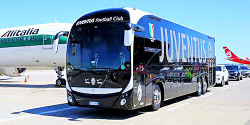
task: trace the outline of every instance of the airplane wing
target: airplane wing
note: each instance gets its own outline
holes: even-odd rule
[[[227,57],[227,58],[224,59],[235,62],[242,64],[250,64],[250,60],[248,60],[240,58],[237,56],[231,51],[226,47],[223,47],[224,51],[225,49],[225,53]]]

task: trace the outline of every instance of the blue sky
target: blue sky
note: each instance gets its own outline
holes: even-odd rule
[[[156,15],[178,23],[212,36],[216,38],[216,45],[217,63],[231,63],[228,61],[224,60],[225,56],[222,47],[226,46],[230,49],[237,55],[241,57],[250,57],[250,0],[206,0],[176,0],[178,1],[170,0],[44,0],[40,1],[30,0],[9,0],[1,3],[0,13],[0,29],[14,27],[55,22],[55,18],[59,22],[72,23],[81,16],[89,12],[102,9],[116,7],[133,7]]]

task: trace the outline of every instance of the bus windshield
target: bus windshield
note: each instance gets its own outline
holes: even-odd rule
[[[75,68],[84,69],[82,70],[93,69],[105,69],[124,70],[125,68],[130,66],[130,52],[124,44],[124,27],[123,23],[101,23],[97,24],[87,24],[80,27],[73,27],[69,38],[69,48],[70,50],[75,52],[75,54],[71,52],[72,53],[68,53],[68,59],[71,65]],[[71,58],[70,56],[77,56],[82,59],[79,59]],[[78,67],[74,67],[74,64],[78,65]],[[76,50],[73,49],[76,48]],[[77,46],[79,47],[74,47]]]

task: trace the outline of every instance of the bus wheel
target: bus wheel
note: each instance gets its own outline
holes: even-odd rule
[[[205,78],[204,77],[203,86],[202,86],[202,94],[205,94],[207,92],[207,88],[209,88],[207,87],[208,85]],[[224,83],[222,83],[222,86]],[[224,81],[223,81],[224,82]]]
[[[161,90],[159,86],[157,85],[155,85],[153,93],[153,99],[152,106],[152,110],[156,111],[157,110],[160,108],[162,101],[161,94]]]
[[[201,78],[199,78],[197,84],[197,93],[196,91],[197,96],[200,96],[202,93],[202,86],[203,82],[202,82]]]

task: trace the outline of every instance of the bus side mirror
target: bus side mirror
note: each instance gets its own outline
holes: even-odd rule
[[[125,29],[124,32],[124,45],[127,46],[131,46],[134,41],[134,34],[135,30],[137,32],[142,32],[146,29],[145,28],[139,25],[135,24],[127,23],[124,28]]]
[[[124,45],[127,46],[131,46],[134,41],[134,30],[132,29],[128,29],[130,30],[124,30]]]

